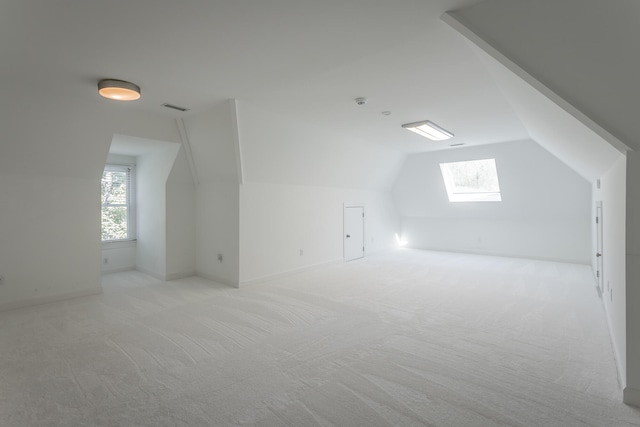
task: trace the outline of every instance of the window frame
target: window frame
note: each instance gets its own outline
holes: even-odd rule
[[[476,202],[502,202],[502,195],[500,187],[497,164],[494,158],[487,158],[485,159],[479,159],[439,163],[449,202],[455,203]],[[455,179],[447,165],[462,163],[482,162],[484,161],[488,161],[492,162],[492,168],[495,173],[497,191],[482,191],[456,192],[455,187]]]
[[[126,204],[104,204],[102,200],[101,200],[101,237],[102,235],[102,221],[103,209],[108,206],[116,207],[119,206],[124,206],[127,210],[127,238],[119,239],[100,240],[104,244],[108,244],[132,242],[136,242],[136,227],[135,190],[136,186],[135,173],[135,165],[131,164],[125,164],[111,163],[106,163],[103,169],[103,175],[105,171],[126,172],[127,176],[126,197]],[[101,192],[101,199],[102,199],[102,190]]]

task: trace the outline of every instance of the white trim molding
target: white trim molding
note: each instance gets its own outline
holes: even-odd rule
[[[175,272],[171,273],[167,273],[165,281],[170,281],[195,276],[196,274],[194,270],[188,270],[190,271]]]
[[[244,174],[243,165],[242,148],[240,134],[240,129],[238,115],[238,107],[236,99],[229,99],[228,102],[230,108],[231,118],[231,128],[233,136],[234,147],[234,151],[236,159],[237,179],[239,184],[244,184]]]
[[[102,294],[103,290],[101,284],[98,287],[94,288],[71,292],[45,297],[39,297],[0,304],[0,312],[28,307],[62,301],[82,297],[97,295]]]
[[[627,387],[623,389],[623,402],[628,405],[640,408],[640,390],[635,389]]]
[[[342,263],[344,259],[338,259],[305,266],[282,272],[247,280],[240,283],[240,286],[257,284],[273,280],[288,277],[300,273],[314,270],[326,267],[332,265]]]
[[[234,288],[238,288],[240,287],[239,283],[234,282],[230,280],[221,278],[217,276],[204,273],[200,272],[196,272],[196,274],[195,275],[204,279],[208,280],[224,285]]]
[[[198,187],[199,185],[199,179],[197,171],[196,165],[193,158],[191,147],[186,127],[182,118],[177,118],[176,121],[182,145],[185,151],[185,153],[190,169],[192,176],[193,181],[195,186]]]

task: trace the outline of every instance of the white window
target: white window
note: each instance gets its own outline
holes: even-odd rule
[[[132,202],[134,195],[133,166],[110,165],[106,165],[102,175],[101,186],[102,216],[101,236],[103,242],[129,240],[135,240],[135,226],[134,207]]]
[[[448,196],[450,202],[496,201],[501,201],[501,196],[496,166],[495,159],[484,159],[480,160],[446,163],[442,163],[440,166]]]

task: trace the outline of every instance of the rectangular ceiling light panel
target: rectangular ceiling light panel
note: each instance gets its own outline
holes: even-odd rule
[[[452,138],[454,134],[444,129],[432,122],[427,120],[425,121],[403,124],[402,127],[415,133],[431,140],[438,141],[446,140]]]

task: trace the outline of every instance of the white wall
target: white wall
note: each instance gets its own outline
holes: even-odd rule
[[[167,247],[167,202],[166,183],[180,147],[178,144],[163,144],[157,148],[138,156],[136,172],[137,184],[136,198],[137,218],[137,251],[136,255],[137,269],[162,279],[166,279],[167,267],[167,257],[166,253]]]
[[[119,242],[103,243],[102,248],[102,273],[104,274],[132,270],[136,269],[136,241],[127,241],[125,242]]]
[[[532,141],[521,141],[409,155],[394,187],[393,193],[402,221],[402,237],[410,247],[545,259],[583,263],[590,263],[591,228],[589,224],[591,208],[591,184]],[[449,203],[440,169],[439,163],[481,159],[495,157],[503,202]]]
[[[309,121],[294,120],[263,105],[240,102],[237,108],[244,183],[240,188],[240,282],[246,282],[324,263],[342,260],[343,204],[365,204],[365,254],[395,246],[395,233],[399,231],[399,221],[389,191],[405,156],[397,150],[385,149],[362,140],[345,137],[338,132],[331,132]]]
[[[396,246],[395,233],[399,232],[399,220],[389,192],[380,191],[259,183],[248,183],[241,186],[240,197],[240,254],[241,262],[240,279],[241,283],[330,262],[343,261],[343,204],[363,205],[365,209],[365,255]]]
[[[265,182],[289,185],[300,185],[381,190],[389,190],[397,174],[405,155],[400,151],[382,147],[360,140],[345,137],[338,132],[331,132],[310,122],[305,122],[291,119],[271,110],[266,106],[257,105],[246,102],[239,102],[238,107],[241,145],[245,182]]]
[[[199,115],[190,117],[184,120],[199,182],[195,195],[196,201],[195,219],[197,232],[196,239],[196,273],[203,277],[233,286],[239,286],[239,187],[236,157],[236,141],[234,137],[234,121],[230,104],[225,102]],[[218,261],[218,254],[222,255],[222,262]]]
[[[300,123],[277,115],[267,109],[241,102],[236,110],[234,102],[220,104],[202,114],[184,120],[200,183],[196,192],[196,268],[199,275],[232,285],[282,273],[313,265],[342,259],[342,203],[363,203],[366,209],[367,248],[370,252],[395,245],[395,233],[399,231],[398,220],[388,189],[403,157],[400,153],[386,151],[357,142],[347,141],[307,123]],[[217,258],[219,253],[224,258],[221,263]]]
[[[615,163],[611,169],[600,177],[601,189],[594,185],[593,192],[593,213],[591,218],[595,218],[595,201],[602,201],[602,217],[603,239],[602,245],[603,265],[602,269],[604,290],[602,298],[609,324],[612,342],[622,385],[626,384],[626,331],[625,254],[626,178],[626,158],[622,157]],[[597,244],[596,239],[596,223],[592,220],[593,237],[592,265],[595,272],[597,268],[597,261],[595,255]]]
[[[174,141],[178,140],[178,134],[173,121],[142,114],[128,107],[101,99],[92,91],[85,101],[66,106],[64,95],[57,93],[55,88],[49,88],[37,105],[27,104],[18,99],[0,110],[0,127],[3,133],[0,156],[0,271],[5,283],[0,286],[0,308],[22,305],[82,294],[100,292],[102,249],[100,237],[100,180],[113,134],[118,133]]]
[[[196,217],[196,204],[195,187],[183,146],[181,146],[166,183],[166,271],[165,276],[167,280],[191,276],[196,273],[196,231],[195,227]]]
[[[218,184],[214,183],[200,184],[196,194],[196,214],[197,234],[196,245],[197,249],[196,264],[198,275],[222,283],[235,287],[239,285],[240,264],[239,245],[239,190],[237,184],[224,183]],[[222,263],[218,259],[218,254],[222,255]]]
[[[620,299],[615,300],[619,308],[622,304],[626,304],[626,343],[627,381],[624,393],[625,402],[635,405],[640,407],[640,280],[640,221],[640,185],[640,155],[636,151],[627,153],[626,183],[626,295],[620,295]],[[617,297],[617,293],[622,293],[624,288],[620,286],[614,289],[614,301]],[[626,297],[626,301],[622,300]]]
[[[4,284],[0,285],[0,309],[40,301],[44,299],[87,292],[98,292],[100,288],[100,265],[99,184],[97,180],[77,177],[30,176],[21,174],[0,174],[0,253],[0,272],[4,277]],[[86,199],[78,201],[79,196]]]

